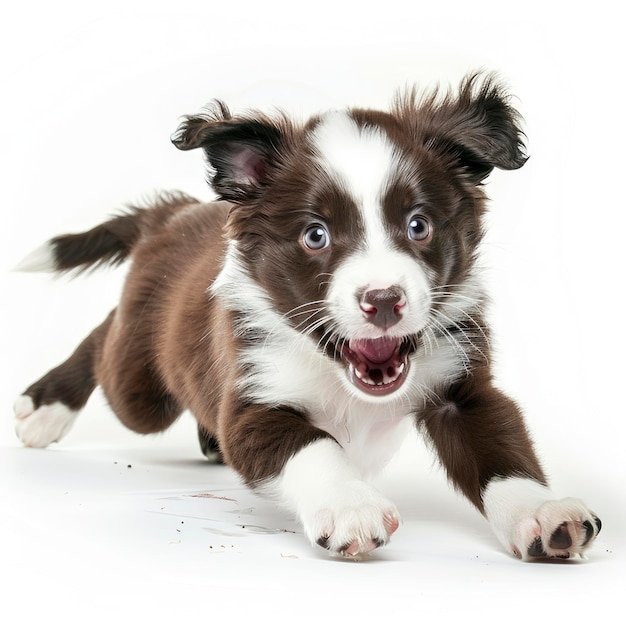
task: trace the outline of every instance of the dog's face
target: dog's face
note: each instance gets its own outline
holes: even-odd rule
[[[360,110],[327,113],[299,128],[285,118],[276,121],[260,116],[233,119],[223,105],[211,115],[187,118],[173,141],[181,150],[203,146],[213,171],[212,184],[221,197],[235,202],[227,229],[249,276],[270,296],[272,305],[295,330],[308,335],[328,358],[342,362],[347,379],[357,395],[371,399],[390,396],[402,390],[411,370],[411,354],[447,335],[453,342],[461,320],[471,319],[482,301],[473,273],[476,250],[482,235],[481,221],[485,198],[479,185],[494,166],[512,170],[524,163],[516,114],[489,78],[477,89],[475,77],[464,83],[458,96],[418,101],[412,94],[399,101],[391,113]]]

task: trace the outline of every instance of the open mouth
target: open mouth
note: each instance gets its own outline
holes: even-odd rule
[[[356,387],[371,395],[381,396],[391,394],[400,388],[405,382],[410,365],[408,357],[414,348],[414,342],[409,338],[395,337],[382,337],[374,339],[360,339],[345,342],[341,352],[343,359],[347,362],[349,378]]]

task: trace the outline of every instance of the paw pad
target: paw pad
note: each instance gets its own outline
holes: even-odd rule
[[[601,520],[594,515],[591,519],[562,521],[550,534],[546,543],[546,532],[541,536],[536,536],[527,548],[527,557],[532,558],[553,558],[568,559],[577,554],[582,554],[587,547],[591,544],[602,528]],[[545,521],[541,524],[543,528],[551,528]]]

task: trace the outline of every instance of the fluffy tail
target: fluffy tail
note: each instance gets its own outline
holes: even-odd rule
[[[27,256],[15,267],[15,271],[36,272],[66,272],[74,269],[78,273],[106,265],[117,266],[127,259],[138,240],[144,235],[153,234],[163,227],[176,212],[189,205],[199,203],[195,199],[183,194],[172,194],[165,196],[160,196],[153,206],[147,208],[131,207],[125,212],[83,233],[61,235],[53,238]]]

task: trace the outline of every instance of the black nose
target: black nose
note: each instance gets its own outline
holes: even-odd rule
[[[367,321],[381,328],[386,329],[394,325],[399,322],[403,315],[403,310],[406,306],[406,298],[402,289],[395,286],[385,289],[378,289],[368,290],[364,292],[359,301],[359,305],[365,316]]]

